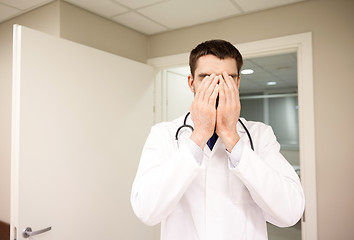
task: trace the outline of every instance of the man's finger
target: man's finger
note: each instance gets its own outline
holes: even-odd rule
[[[209,101],[209,105],[215,106],[217,97],[219,92],[219,84],[216,84],[211,95],[210,96]]]
[[[210,101],[209,100],[211,96],[215,90],[215,88],[219,81],[219,78],[216,76],[215,76],[209,86],[205,93],[205,100],[206,100]]]
[[[204,87],[203,86],[207,84],[208,80],[208,77],[210,76],[205,76],[203,80],[201,82],[198,88],[194,90],[196,91],[195,98],[197,98],[197,99],[201,97],[203,98],[204,96],[204,89],[203,91]],[[197,81],[196,79],[195,81]]]
[[[236,82],[227,72],[223,72],[223,76],[226,82],[227,86],[231,89],[236,89],[237,87]]]
[[[234,79],[225,72],[223,74],[225,80],[226,90],[226,101],[236,102],[236,93],[238,89]]]
[[[223,78],[221,78],[219,84],[219,104],[224,105],[226,101],[225,90],[225,82]]]
[[[215,74],[211,74],[210,76],[205,76],[203,80],[201,82],[197,90],[196,91],[196,95],[197,99],[202,100],[206,97],[205,96],[206,91],[209,87],[213,80],[215,76]],[[197,95],[198,93],[198,97]]]

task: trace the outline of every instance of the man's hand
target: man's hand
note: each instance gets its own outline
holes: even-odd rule
[[[215,106],[218,93],[218,86],[219,78],[214,74],[209,75],[211,76],[206,76],[202,81],[199,86],[196,90],[195,96],[190,110],[192,119],[194,124],[194,130],[191,136],[191,140],[193,140],[197,145],[203,149],[209,139],[213,134],[215,129],[216,121],[216,111]]]
[[[230,153],[236,144],[240,138],[236,130],[237,123],[240,113],[241,107],[239,97],[239,92],[235,80],[231,77],[224,71],[223,76],[219,76],[220,83],[219,84],[219,102],[217,110],[216,125],[216,132],[222,140],[226,147]]]

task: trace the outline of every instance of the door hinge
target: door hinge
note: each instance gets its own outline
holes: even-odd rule
[[[17,240],[17,229],[15,226],[13,230],[14,231],[13,234],[14,237],[13,240]]]
[[[306,214],[305,216],[306,212],[306,209],[305,209],[302,217],[302,221],[305,222],[306,218],[305,219]]]

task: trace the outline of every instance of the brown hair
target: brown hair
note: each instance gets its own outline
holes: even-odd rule
[[[196,68],[197,60],[201,57],[207,55],[213,55],[221,59],[230,58],[232,58],[236,60],[238,75],[243,64],[243,61],[242,56],[236,47],[235,47],[230,43],[224,40],[210,40],[200,44],[193,49],[190,54],[189,63],[191,73],[194,78],[194,73]]]

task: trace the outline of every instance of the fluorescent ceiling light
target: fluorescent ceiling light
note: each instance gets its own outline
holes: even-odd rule
[[[272,86],[277,84],[278,83],[274,81],[271,81],[267,82],[268,87],[269,86]]]
[[[245,69],[241,71],[241,74],[245,74],[245,75],[249,74],[253,74],[254,72],[254,70],[250,69]]]

